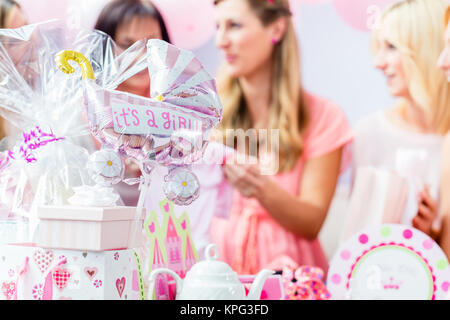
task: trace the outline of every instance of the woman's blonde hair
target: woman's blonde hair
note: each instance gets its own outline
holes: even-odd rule
[[[288,0],[246,0],[251,9],[265,26],[269,25],[282,17],[287,17],[287,28],[283,38],[274,46],[273,59],[273,66],[274,74],[271,85],[271,98],[269,112],[269,120],[268,129],[279,129],[279,171],[286,171],[292,169],[295,165],[302,152],[303,144],[301,133],[307,122],[307,117],[304,97],[301,83],[299,51],[295,32],[291,18],[291,14]],[[246,130],[252,128],[249,110],[247,109],[239,79],[230,76],[222,65],[218,75],[218,91],[224,108],[222,121],[219,127],[223,139],[228,142],[233,139],[227,138],[227,129],[241,129]],[[226,0],[215,0],[215,5]]]
[[[444,19],[444,26],[447,27],[450,22],[450,5],[449,7],[448,5],[447,10],[445,10]]]
[[[389,36],[387,40],[399,50],[402,56],[402,64],[408,80],[408,90],[415,103],[428,114],[437,134],[444,134],[450,130],[450,85],[442,72],[436,67],[436,63],[443,49],[444,28],[442,22],[448,4],[447,0],[405,0],[389,6],[377,20],[373,35],[372,48],[376,52],[379,47],[379,31],[381,26],[385,24],[389,25]]]
[[[449,5],[446,10],[445,14],[444,15],[444,27],[447,28],[448,24],[449,26],[450,20],[450,5]]]
[[[11,13],[14,8],[20,8],[20,6],[16,1],[12,0],[0,0],[0,28],[7,28],[7,25],[8,19]],[[0,117],[0,140],[1,140],[5,137],[6,133],[5,126],[5,119],[2,117]]]

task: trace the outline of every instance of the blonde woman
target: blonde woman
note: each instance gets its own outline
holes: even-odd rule
[[[16,1],[12,0],[0,0],[0,28],[17,28],[21,27],[27,23],[26,18],[20,6]],[[6,120],[0,117],[0,142],[0,152],[9,147],[6,141],[1,141],[6,137],[10,135],[14,130],[10,123],[5,121]]]
[[[408,224],[436,238],[438,234],[438,208],[439,186],[441,180],[440,161],[442,149],[443,137],[450,128],[450,86],[443,72],[436,67],[436,62],[443,48],[442,42],[444,31],[442,24],[435,21],[442,21],[448,2],[444,0],[408,0],[396,3],[383,12],[378,19],[373,35],[374,64],[385,76],[390,94],[398,99],[394,106],[374,113],[361,120],[356,126],[353,148],[353,169],[370,166],[398,174],[409,181],[405,199],[406,204],[399,214],[401,223]]]
[[[445,38],[445,47],[438,61],[438,66],[445,72],[448,79],[450,82],[450,6],[449,6],[446,11],[444,18]]]
[[[450,179],[447,177],[450,177],[450,133],[448,133],[444,141],[442,156],[442,176],[447,178],[442,180],[441,185],[441,195],[442,195],[440,204],[442,220],[442,230],[440,240],[440,245],[450,260]],[[444,40],[445,38],[445,48],[440,57],[438,64],[441,69],[446,73],[447,78],[450,83],[450,7],[449,5],[444,16],[444,27],[446,30]]]
[[[213,242],[218,244],[221,257],[239,274],[254,274],[262,268],[281,270],[287,266],[295,268],[301,265],[315,265],[327,270],[327,261],[317,237],[325,218],[334,193],[341,165],[342,149],[353,137],[343,112],[333,103],[304,91],[301,84],[299,55],[297,41],[292,23],[288,0],[215,0],[217,28],[216,44],[224,53],[225,61],[218,78],[218,90],[224,106],[224,113],[221,128],[225,141],[234,147],[233,129],[275,129],[279,130],[279,141],[265,140],[270,146],[279,145],[279,154],[271,154],[272,158],[279,158],[279,167],[274,175],[268,175],[256,164],[241,163],[239,159],[227,159],[223,169],[228,180],[235,188],[231,212],[229,220],[215,219],[211,232]]]

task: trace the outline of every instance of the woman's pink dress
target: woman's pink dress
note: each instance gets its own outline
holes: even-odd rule
[[[302,265],[311,265],[320,267],[326,272],[328,264],[320,243],[318,239],[309,241],[286,230],[273,219],[259,203],[256,199],[251,199],[241,196],[238,191],[234,191],[233,202],[229,220],[214,218],[211,229],[211,240],[218,245],[221,260],[226,261],[238,274],[255,274],[263,268],[268,268],[274,270],[280,270],[285,266],[296,268]],[[317,96],[307,94],[306,96],[309,113],[309,126],[304,136],[304,151],[296,165],[291,171],[272,176],[285,190],[294,195],[299,195],[299,187],[305,162],[309,159],[322,156],[345,145],[351,141],[353,137],[352,131],[342,110],[334,104]]]

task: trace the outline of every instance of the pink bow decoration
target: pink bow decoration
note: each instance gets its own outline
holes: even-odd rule
[[[329,300],[331,296],[323,281],[324,274],[323,270],[317,267],[307,266],[302,266],[295,270],[291,268],[287,267],[284,268],[282,274],[282,278],[285,294],[285,300]]]

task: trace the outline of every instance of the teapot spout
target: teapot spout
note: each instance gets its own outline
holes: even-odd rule
[[[249,300],[259,300],[261,295],[262,290],[267,279],[267,278],[273,274],[273,270],[263,269],[257,275],[253,283],[247,296],[248,301]]]

